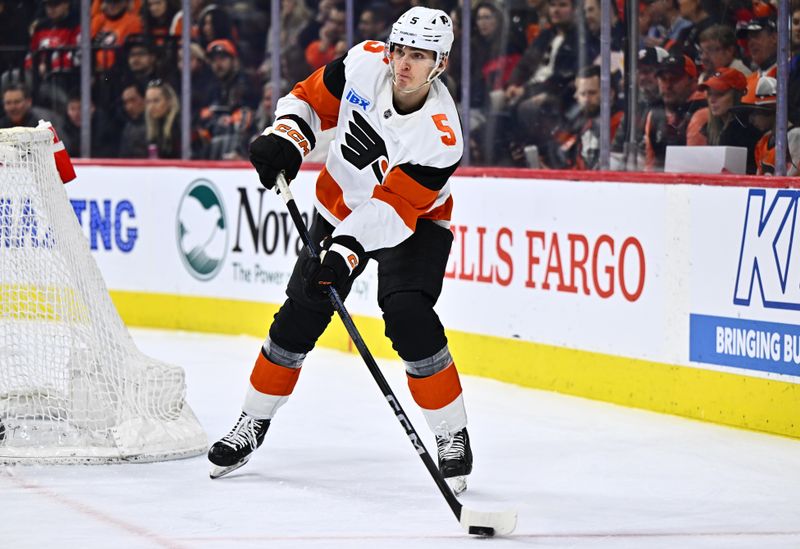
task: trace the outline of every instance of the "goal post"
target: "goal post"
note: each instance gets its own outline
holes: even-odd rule
[[[137,349],[114,305],[58,175],[53,156],[53,134],[47,129],[15,128],[0,131],[0,463],[102,463],[126,461],[152,461],[186,457],[205,452],[208,438],[185,399],[186,390],[184,369],[149,358]]]

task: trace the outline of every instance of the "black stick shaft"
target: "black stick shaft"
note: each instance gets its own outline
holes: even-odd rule
[[[423,443],[421,438],[411,423],[371,354],[340,297],[337,290],[331,286],[329,289],[331,302],[339,315],[348,333],[373,377],[424,464],[456,517],[460,520],[462,506],[450,489]],[[307,247],[313,258],[320,257],[315,244],[311,241],[306,225],[292,196],[285,181],[279,181],[278,186],[292,219],[298,230],[302,241]],[[279,179],[283,179],[282,174]]]

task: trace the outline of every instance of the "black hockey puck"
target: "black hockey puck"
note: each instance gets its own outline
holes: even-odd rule
[[[468,532],[471,535],[475,535],[487,537],[494,537],[494,530],[492,527],[476,526],[470,526]]]

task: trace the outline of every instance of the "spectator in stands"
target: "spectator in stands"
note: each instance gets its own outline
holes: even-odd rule
[[[775,175],[775,138],[774,134],[777,91],[777,80],[772,77],[764,76],[759,79],[754,93],[752,97],[745,96],[741,107],[750,113],[750,119],[754,126],[765,132],[756,145],[754,156],[758,175]],[[787,175],[796,176],[800,174],[800,129],[793,122],[797,115],[790,112],[787,137]]]
[[[298,46],[298,36],[303,29],[313,17],[312,11],[307,6],[305,0],[282,0],[280,13],[281,19],[279,27],[280,31],[280,40],[281,49]],[[265,57],[269,59],[275,26],[271,25],[268,33],[265,51]]]
[[[599,44],[601,31],[601,4],[600,0],[584,0],[583,5],[585,24],[591,38],[597,42],[596,48],[599,53],[600,48]],[[611,52],[619,52],[620,61],[626,38],[626,30],[624,25],[619,16],[617,4],[614,0],[610,3],[611,9]],[[617,67],[612,67],[612,71],[617,70]]]
[[[706,93],[709,113],[705,131],[708,145],[743,147],[747,149],[747,174],[756,174],[756,166],[754,158],[755,147],[761,136],[762,132],[751,124],[746,113],[736,110],[746,92],[746,77],[738,70],[727,67],[720,67],[703,83],[698,88]]]
[[[0,34],[3,38],[3,44],[4,48],[0,49],[0,86],[12,81],[19,81],[23,80],[22,73],[26,56],[30,50],[31,37],[28,33],[34,18],[34,12],[38,6],[34,2],[19,0],[0,0]],[[37,30],[33,26],[33,33]]]
[[[105,0],[92,0],[90,14],[91,20],[101,15],[102,11],[102,2]],[[132,13],[140,13],[142,9],[142,0],[128,0],[128,7]]]
[[[8,128],[17,126],[34,127],[39,123],[32,111],[32,97],[29,89],[24,83],[11,83],[4,88],[3,93],[3,107],[5,114],[0,120],[0,128]]]
[[[708,117],[696,113],[705,106],[705,99],[702,93],[697,91],[697,67],[687,55],[674,56],[670,55],[661,64],[657,70],[659,90],[664,106],[650,110],[645,123],[646,169],[652,171],[663,169],[667,146],[684,146],[688,144],[705,144],[705,139],[701,131]]]
[[[190,8],[192,27],[190,34],[192,40],[200,40],[200,33],[198,23],[200,19],[200,15],[212,0],[190,0]],[[171,36],[176,37],[182,36],[183,30],[183,13],[182,8],[174,16],[171,23],[169,32]]]
[[[94,46],[101,48],[96,55],[96,71],[101,72],[110,70],[114,65],[116,58],[116,50],[124,45],[129,35],[142,33],[142,23],[138,13],[127,10],[129,5],[127,0],[102,0],[100,14],[91,20],[91,34]]]
[[[645,33],[644,43],[646,47],[661,47],[666,49],[670,43],[677,41],[680,35],[692,25],[691,21],[682,17],[679,9],[678,0],[645,0],[645,12],[651,23],[648,29],[642,29]]]
[[[721,67],[729,67],[738,71],[746,77],[752,72],[738,57],[738,47],[734,31],[729,25],[713,25],[701,33],[699,39],[699,57],[703,67],[703,72],[700,79],[701,84]]]
[[[791,50],[793,57],[793,59],[800,55],[800,1],[794,0],[791,5]]]
[[[254,131],[254,108],[259,99],[252,97],[252,85],[239,69],[236,49],[229,40],[218,40],[210,43],[207,52],[215,78],[211,91],[211,102],[207,107],[201,110],[199,124],[201,150],[197,153],[204,158],[213,159],[238,159],[247,158],[247,152],[251,137]]]
[[[628,155],[636,154],[636,166],[645,166],[645,141],[644,137],[645,125],[648,115],[652,110],[658,108],[663,109],[663,104],[656,75],[657,69],[665,59],[669,57],[669,53],[661,47],[650,47],[639,50],[638,55],[637,72],[638,100],[637,117],[630,131],[634,132],[635,151],[629,151]],[[630,141],[623,131],[617,131],[612,142],[611,152],[612,150],[611,169],[625,169],[630,159],[625,157],[626,143]],[[626,128],[626,117],[624,114],[621,123],[622,128]]]
[[[317,8],[316,15],[311,19],[307,23],[299,32],[297,38],[297,46],[304,52],[311,43],[319,38],[320,32],[324,24],[328,20],[328,15],[331,9],[335,8],[342,11],[345,9],[343,0],[320,0]]]
[[[144,89],[148,82],[157,78],[156,63],[156,54],[154,45],[146,34],[135,34],[129,36],[125,44],[124,49],[127,59],[127,69],[123,77],[124,85],[135,84]]]
[[[502,10],[492,1],[479,1],[473,10],[474,29],[471,40],[470,91],[470,115],[477,145],[481,150],[481,162],[489,164],[504,164],[509,155],[508,132],[510,125],[507,112],[491,108],[491,102],[503,101],[506,87],[512,72],[519,61],[525,46],[512,38],[509,24]]]
[[[788,107],[791,119],[793,113],[799,113],[800,111],[800,0],[793,0],[791,7],[791,50],[792,56],[790,62],[790,66]],[[796,125],[800,124],[800,113],[797,115]]]
[[[340,40],[344,38],[346,17],[345,11],[338,6],[333,6],[328,12],[327,16],[320,30],[318,39],[311,42],[305,50],[305,58],[308,65],[312,71],[326,65],[335,59],[336,44]]]
[[[672,53],[681,53],[690,56],[694,62],[698,62],[699,38],[703,31],[712,26],[719,23],[718,18],[710,14],[706,9],[705,0],[678,0],[679,10],[682,18],[690,21],[691,25],[683,30],[675,41],[667,43],[666,49]]]
[[[231,41],[222,39],[210,43],[206,52],[214,77],[210,91],[210,102],[215,105],[233,108],[244,106],[255,109],[259,99],[258,91],[254,92],[252,83],[240,68],[237,49]]]
[[[280,36],[281,55],[285,61],[292,54],[292,50],[299,49],[299,34],[308,23],[313,20],[313,15],[304,0],[282,0],[281,9]],[[270,25],[265,47],[263,63],[258,69],[258,76],[263,81],[270,81],[272,72],[271,65],[272,61],[271,54],[274,26]],[[300,79],[304,78],[309,73],[304,71],[304,75]],[[281,70],[282,75],[286,79],[286,74]],[[301,62],[305,64],[304,54]],[[303,53],[306,48],[302,48]]]
[[[233,23],[238,35],[236,43],[242,64],[246,71],[256,70],[263,60],[263,44],[265,44],[269,28],[270,16],[270,3],[262,0],[233,0],[228,4]]]
[[[143,25],[144,33],[149,36],[152,43],[158,48],[162,50],[167,44],[169,38],[171,25],[174,18],[180,7],[180,0],[145,0],[142,9],[142,13],[141,17]]]
[[[560,147],[562,162],[561,166],[550,167],[569,168],[580,170],[594,170],[599,168],[600,152],[600,130],[601,126],[600,115],[601,96],[600,79],[600,66],[592,65],[581,69],[576,78],[575,85],[575,97],[580,113],[572,123],[569,132],[569,136]],[[611,113],[611,139],[613,140],[623,114],[621,109],[614,107]]]
[[[572,0],[548,0],[548,12],[552,26],[542,31],[535,41],[525,51],[521,59],[511,74],[505,95],[506,103],[515,110],[513,119],[517,125],[516,133],[531,144],[542,145],[551,138],[539,126],[542,119],[542,106],[546,104],[551,108],[555,105],[561,113],[572,103],[574,79],[577,72],[580,59],[594,59],[596,52],[582,50],[575,24],[575,7]]]
[[[91,135],[90,158],[112,158],[117,156],[119,143],[119,133],[104,112],[97,110],[92,103],[90,107],[91,129]],[[58,128],[59,134],[69,155],[74,158],[81,157],[81,128],[82,124],[81,111],[81,98],[79,93],[73,91],[68,100],[66,110],[66,118],[61,128]]]
[[[489,92],[496,91],[503,93],[510,80],[511,75],[520,59],[525,46],[512,36],[509,24],[502,10],[492,1],[479,1],[473,10],[475,27],[472,38],[471,51],[471,97],[473,106],[487,107]]]
[[[181,151],[180,108],[178,98],[172,86],[161,80],[154,80],[148,84],[145,95],[145,117],[148,145],[154,145],[158,158],[181,158]]]
[[[266,128],[271,125],[274,117],[275,104],[272,99],[273,95],[273,87],[271,82],[267,82],[262,87],[262,97],[255,115],[255,122],[256,134],[252,136],[253,139],[259,135],[260,135],[264,128]]]
[[[217,4],[210,4],[200,12],[198,22],[200,37],[199,41],[201,46],[207,49],[209,44],[214,41],[223,39],[228,40],[235,44],[238,38],[235,31],[232,21],[227,11]]]
[[[28,53],[25,59],[25,67],[29,75],[29,82],[33,82],[42,103],[48,102],[61,110],[65,107],[67,96],[67,91],[77,84],[78,75],[74,68],[75,50],[80,32],[80,24],[78,12],[72,9],[69,0],[45,0],[45,17],[34,24]],[[3,42],[7,40],[4,35]]]
[[[197,42],[191,42],[190,47],[191,113],[193,120],[197,118],[202,108],[210,104],[211,100],[212,87],[214,80],[214,75],[209,66],[205,52]],[[182,48],[178,49],[177,68],[177,73],[182,75],[183,65],[183,57]],[[182,91],[182,79],[178,79],[176,90]]]
[[[145,109],[144,88],[136,84],[130,84],[122,90],[122,104],[126,119],[121,134],[120,141],[119,158],[146,158],[148,154],[147,148],[148,144],[144,113]]]
[[[385,4],[376,2],[372,2],[362,11],[358,20],[357,32],[359,41],[370,40],[386,41],[388,38],[392,21],[389,17],[389,11]]]
[[[545,0],[527,0],[520,6],[514,7],[513,4],[510,12],[512,24],[524,38],[526,45],[530,45],[538,36],[542,29],[547,28],[550,24],[547,15],[547,8]],[[460,11],[459,7],[456,11]]]
[[[752,100],[755,94],[755,90],[759,80],[763,76],[777,77],[777,27],[774,19],[768,17],[752,19],[737,30],[737,37],[746,39],[747,48],[752,61],[751,65],[754,71],[747,78],[747,97]]]

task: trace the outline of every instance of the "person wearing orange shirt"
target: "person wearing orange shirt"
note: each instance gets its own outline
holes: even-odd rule
[[[756,144],[754,154],[757,175],[775,175],[775,163],[776,147],[774,131],[777,96],[777,80],[772,77],[766,76],[759,79],[753,97],[745,97],[740,109],[749,113],[751,123],[765,133]],[[794,117],[790,114],[788,122],[786,172],[787,176],[797,176],[800,171],[800,127],[793,126],[792,121]]]
[[[112,68],[116,60],[116,50],[124,45],[126,39],[129,35],[142,33],[142,23],[138,13],[129,11],[129,5],[128,0],[102,0],[100,7],[101,11],[99,15],[91,19],[91,34],[93,41],[93,46],[99,49],[96,54],[96,70],[102,72]]]
[[[311,42],[307,47],[305,51],[305,55],[306,61],[312,71],[317,69],[333,61],[336,56],[336,45],[344,36],[346,17],[345,11],[337,6],[333,6],[330,10],[326,19],[320,30],[318,39]]]
[[[777,77],[777,27],[774,17],[759,17],[741,25],[737,30],[737,38],[746,40],[747,48],[751,58],[754,72],[747,77],[747,86],[746,103],[752,103],[755,99],[755,92],[759,79],[763,76]]]

